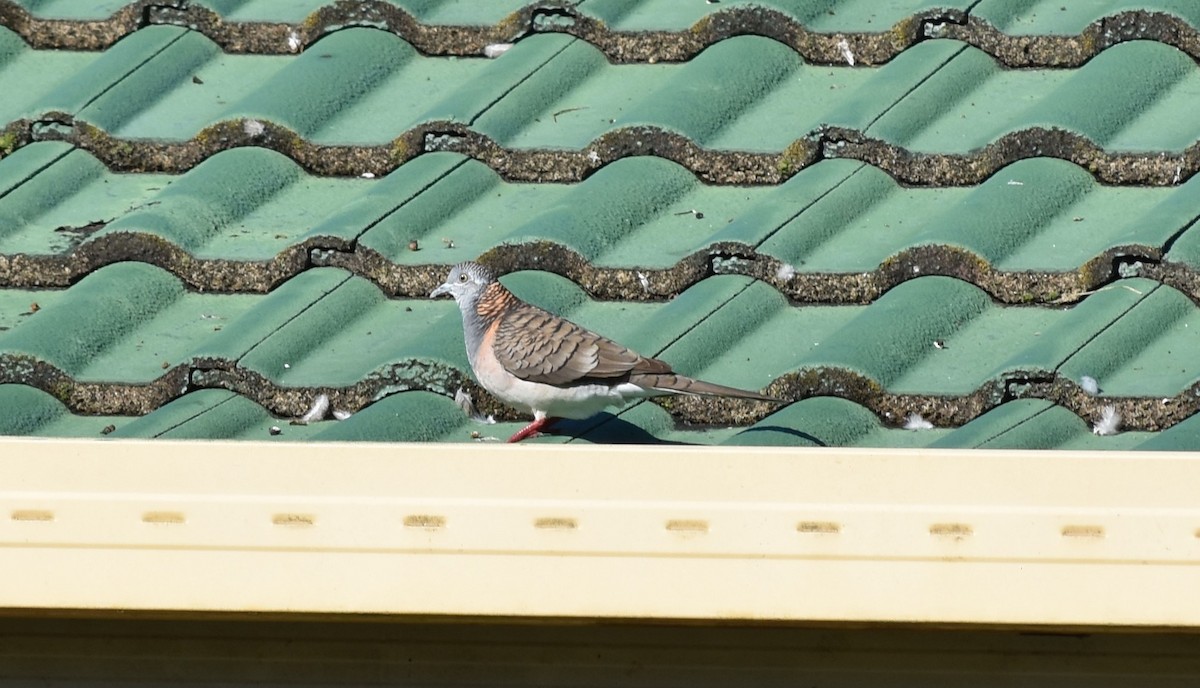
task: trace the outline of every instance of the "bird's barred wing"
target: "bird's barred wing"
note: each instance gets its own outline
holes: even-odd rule
[[[670,366],[656,359],[646,358],[619,344],[532,305],[522,303],[506,313],[497,326],[493,342],[494,353],[498,361],[512,374],[527,381],[563,386],[592,383],[611,384],[634,373],[663,374],[671,372]]]

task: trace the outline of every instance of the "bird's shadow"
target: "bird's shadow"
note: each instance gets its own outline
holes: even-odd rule
[[[815,436],[797,429],[783,426],[774,425],[762,426],[749,427],[737,434],[743,436],[764,432],[785,434],[799,438],[815,446],[825,447],[829,446],[826,442]],[[765,443],[770,445],[782,446],[782,443]]]
[[[549,434],[600,444],[629,444],[697,446],[701,443],[668,440],[654,435],[639,426],[610,413],[606,412],[585,420],[560,420],[549,429]],[[782,442],[756,442],[752,440],[743,444],[749,445],[761,444],[768,446],[801,446],[806,445],[824,447],[829,445],[824,441],[813,435],[794,428],[775,425],[748,427],[735,436],[749,439],[756,433],[770,433],[787,435],[802,440],[793,444]]]
[[[668,440],[655,436],[641,427],[610,413],[605,412],[591,418],[583,420],[560,420],[549,428],[550,434],[602,444],[690,445],[697,443]]]

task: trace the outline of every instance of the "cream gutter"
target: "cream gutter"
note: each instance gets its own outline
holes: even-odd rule
[[[1076,627],[1198,627],[1200,615],[1200,455],[1167,453],[1035,452],[674,447],[117,441],[0,439],[0,608],[17,613],[137,610],[186,614],[214,612],[617,619],[910,623]]]

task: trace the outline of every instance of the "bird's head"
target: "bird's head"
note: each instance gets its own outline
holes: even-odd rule
[[[474,262],[465,262],[454,265],[444,283],[439,286],[430,293],[431,298],[449,294],[460,304],[472,302],[490,284],[496,279],[491,270],[484,266]]]

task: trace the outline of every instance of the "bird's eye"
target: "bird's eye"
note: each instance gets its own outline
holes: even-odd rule
[[[459,281],[462,282],[466,282],[468,279],[468,275],[465,273],[460,273]]]

